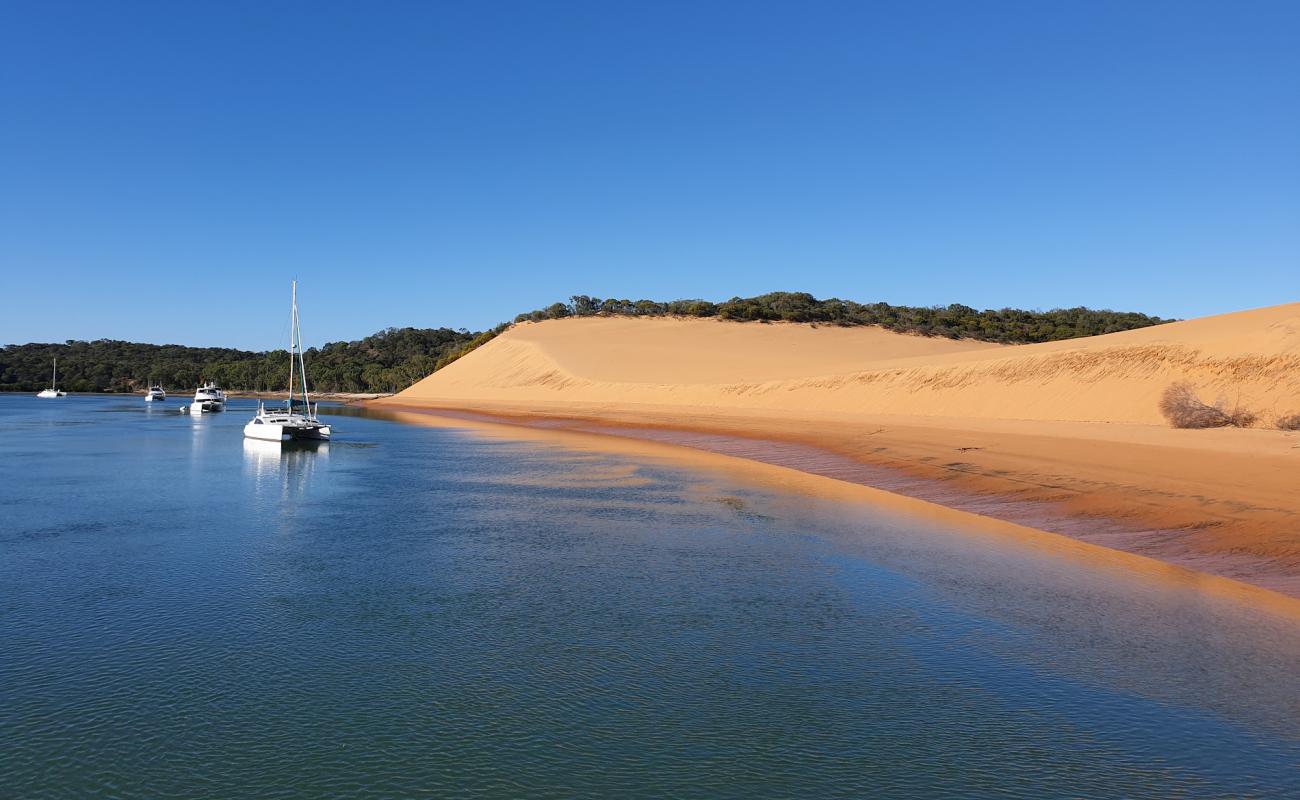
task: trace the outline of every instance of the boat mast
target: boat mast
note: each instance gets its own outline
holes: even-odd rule
[[[53,360],[53,371],[51,389],[55,389],[57,385],[57,356]]]
[[[301,382],[302,394],[307,414],[311,415],[311,408],[307,385],[303,352],[303,345],[300,328],[300,321],[296,301],[296,281],[294,282],[293,319],[294,332],[297,343],[298,369]]]
[[[293,406],[295,358],[294,354],[296,338],[296,317],[297,313],[296,300],[296,280],[293,280],[292,285],[291,333],[289,388],[288,409],[291,414]]]

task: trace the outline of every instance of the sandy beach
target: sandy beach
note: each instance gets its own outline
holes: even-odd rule
[[[1271,428],[1277,417],[1300,412],[1300,304],[1288,304],[1084,339],[1032,345],[1004,346],[897,334],[880,329],[673,319],[585,318],[518,325],[473,353],[394,397],[373,401],[374,405],[642,438],[770,463],[833,479],[859,483],[1300,596],[1300,434]],[[1167,427],[1158,411],[1159,394],[1173,381],[1190,381],[1206,401],[1220,397],[1258,413],[1260,421],[1251,429],[1177,430]]]

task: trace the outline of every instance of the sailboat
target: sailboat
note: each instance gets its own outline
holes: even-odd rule
[[[329,441],[332,429],[317,418],[317,409],[311,404],[308,392],[296,295],[296,281],[292,281],[292,292],[290,364],[288,398],[283,409],[265,407],[260,401],[257,414],[244,428],[244,435],[248,438],[280,442],[293,441]],[[300,383],[301,399],[295,399],[295,377]]]
[[[52,380],[50,388],[41,390],[36,396],[40,398],[57,398],[66,396],[66,392],[57,389],[57,357],[54,360]]]

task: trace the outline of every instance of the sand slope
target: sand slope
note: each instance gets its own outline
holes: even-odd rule
[[[877,329],[676,319],[585,318],[518,325],[479,350],[399,394],[394,402],[422,404],[438,401],[526,404],[585,403],[749,409],[794,413],[898,414],[993,419],[1161,423],[1157,402],[1164,388],[1178,379],[1193,382],[1208,401],[1220,396],[1249,407],[1268,418],[1300,411],[1300,303],[1296,303],[1066,342],[1013,346],[910,336]]]

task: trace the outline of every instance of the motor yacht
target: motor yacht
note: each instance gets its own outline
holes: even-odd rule
[[[224,391],[214,382],[209,381],[197,389],[194,399],[189,408],[190,413],[218,412],[223,410],[226,399]]]

